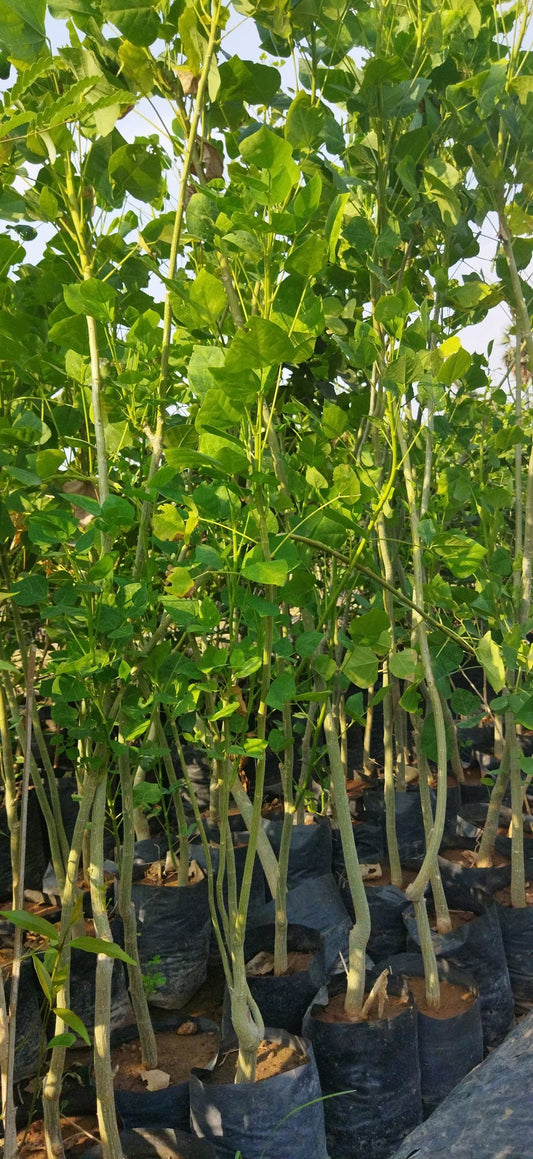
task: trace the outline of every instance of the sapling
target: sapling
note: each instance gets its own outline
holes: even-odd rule
[[[415,881],[407,887],[406,896],[414,905],[423,960],[428,1006],[438,1009],[440,1002],[440,988],[437,966],[424,894],[428,883],[438,868],[437,858],[445,823],[447,787],[447,749],[445,725],[441,701],[434,677],[432,660],[428,642],[426,622],[423,616],[424,599],[423,551],[419,529],[419,518],[414,476],[408,446],[400,416],[396,414],[390,402],[389,409],[391,428],[396,430],[402,456],[404,477],[411,532],[413,571],[413,597],[419,611],[413,613],[413,623],[416,631],[428,697],[434,716],[437,750],[437,796],[434,821],[429,836],[423,861]],[[446,911],[441,914],[441,932],[451,928]]]
[[[15,924],[11,976],[9,1008],[6,1009],[3,980],[0,980],[0,1055],[2,1059],[2,1116],[4,1128],[4,1159],[14,1159],[18,1153],[16,1129],[16,1116],[14,1100],[15,1046],[18,998],[22,958],[22,928]],[[13,879],[13,910],[22,910],[24,897],[24,871],[27,837],[27,814],[31,764],[31,745],[33,716],[36,648],[33,644],[28,651],[26,670],[26,706],[24,762],[21,790],[20,817],[16,819],[13,834],[12,851],[16,859],[12,861]],[[4,736],[2,736],[3,761],[10,756],[10,746],[4,751]],[[10,784],[10,775],[4,765],[6,783]],[[9,821],[14,821],[12,808],[9,814]]]

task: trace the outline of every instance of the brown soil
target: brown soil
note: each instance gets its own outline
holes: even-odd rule
[[[474,920],[477,915],[470,911],[462,910],[450,910],[449,913],[452,929],[455,929]],[[430,921],[430,927],[435,933],[437,930],[437,926],[435,916]]]
[[[169,1085],[175,1085],[188,1081],[191,1069],[195,1067],[204,1068],[215,1059],[218,1049],[218,1035],[213,1032],[202,1032],[188,1035],[180,1034],[176,1030],[157,1033],[156,1037],[158,1056],[157,1068],[170,1075]],[[142,1076],[143,1072],[140,1044],[137,1040],[123,1045],[111,1051],[111,1059],[113,1070],[117,1067],[114,1079],[115,1089],[145,1092],[147,1088]]]
[[[461,865],[468,868],[474,868],[477,864],[477,855],[474,851],[457,849],[448,849],[440,852],[440,856],[453,863]],[[493,856],[493,866],[498,867],[505,866],[509,864],[508,860],[496,852]]]
[[[71,1159],[75,1159],[88,1149],[100,1141],[96,1116],[79,1116],[74,1119],[66,1117],[61,1118],[61,1127],[65,1150]],[[36,1120],[27,1128],[18,1132],[19,1159],[46,1159],[46,1152],[43,1133],[43,1120]]]
[[[293,1047],[266,1039],[261,1042],[258,1050],[256,1076],[254,1081],[258,1082],[295,1069],[309,1061],[307,1055]],[[222,1084],[230,1084],[234,1082],[237,1059],[237,1050],[232,1050],[225,1055],[220,1064],[216,1066],[213,1072],[213,1081]]]
[[[507,907],[511,907],[511,888],[509,886],[495,892],[493,896],[500,905]],[[526,882],[526,906],[533,906],[533,883]]]
[[[331,999],[325,1008],[312,1016],[318,1020],[324,1022],[346,1023],[350,1021],[347,1017],[344,1010],[345,998],[346,993],[342,992]],[[383,1011],[382,1019],[393,1019],[405,1011],[407,1003],[405,998],[398,996],[386,995]],[[378,1009],[378,1001],[376,1000],[371,1009],[369,1016],[365,1021],[371,1022],[379,1020]]]
[[[420,977],[407,976],[407,982],[410,990],[414,996],[417,1008],[424,1015],[438,1019],[445,1019],[457,1016],[474,1004],[475,996],[462,985],[452,984],[444,980],[440,980],[440,990],[441,1002],[438,1010],[427,1006],[424,979]]]
[[[484,776],[485,772],[481,770],[477,764],[469,767],[463,770],[464,780],[464,784],[475,785],[481,783],[482,776]]]
[[[269,818],[278,819],[283,816],[284,810],[284,805],[283,800],[276,798],[271,801],[264,804],[261,811],[263,817],[268,819]]]
[[[350,800],[353,800],[361,797],[364,789],[367,782],[356,778],[354,779],[349,779],[346,783],[346,789],[347,795]]]
[[[309,964],[313,957],[313,954],[309,952],[289,952],[287,956],[288,966],[282,976],[288,977],[308,969]],[[255,958],[251,962],[246,964],[246,972],[248,976],[267,976],[272,977],[274,972],[273,967],[273,955],[264,955],[265,962],[265,966],[268,966],[267,957],[272,959],[272,967],[266,969],[258,963],[256,969],[253,964]]]

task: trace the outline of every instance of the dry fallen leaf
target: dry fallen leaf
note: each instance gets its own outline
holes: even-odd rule
[[[170,1082],[170,1075],[162,1070],[156,1069],[140,1073],[142,1080],[146,1083],[148,1091],[159,1091],[167,1088]]]
[[[191,884],[195,884],[204,880],[205,876],[204,872],[195,859],[192,859],[189,866],[188,883]]]
[[[265,951],[261,951],[252,959],[246,963],[246,974],[249,976],[259,976],[268,974],[273,972],[274,964],[274,957],[272,953]]]
[[[44,894],[40,890],[26,889],[24,891],[24,899],[39,905],[42,905],[46,903]]]
[[[177,1029],[177,1034],[185,1036],[193,1035],[197,1034],[198,1030],[198,1025],[194,1022],[189,1020],[189,1021],[182,1023]]]

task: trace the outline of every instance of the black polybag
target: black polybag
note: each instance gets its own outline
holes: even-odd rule
[[[200,987],[206,979],[211,925],[209,908],[207,878],[183,887],[150,885],[139,882],[132,883],[132,896],[137,922],[139,956],[143,973],[149,972],[150,965],[156,958],[158,971],[165,979],[165,983],[157,987],[148,998],[149,1004],[170,1009],[180,1009]]]
[[[286,899],[287,920],[290,924],[301,925],[318,931],[323,934],[326,969],[331,969],[340,954],[347,955],[349,934],[352,923],[332,874],[327,874],[320,877],[309,878],[287,892]],[[273,923],[275,916],[275,904],[273,900],[268,902],[260,913],[255,924],[259,925]]]
[[[319,877],[330,873],[332,868],[332,833],[329,818],[315,814],[311,823],[292,825],[287,879],[289,887],[299,884],[309,877]],[[263,818],[262,825],[268,837],[276,856],[279,856],[283,821],[276,818]]]
[[[314,1047],[323,1095],[337,1096],[325,1099],[324,1106],[329,1159],[386,1159],[401,1139],[421,1121],[422,1112],[416,1014],[412,1000],[397,1017],[375,1021],[343,1022],[323,1022],[317,1016],[329,1000],[346,989],[346,976],[337,976],[319,993],[304,1019],[303,1028]]]
[[[176,1084],[172,1084],[162,1090],[154,1091],[145,1091],[115,1090],[115,1104],[122,1126],[127,1129],[138,1128],[171,1128],[188,1132],[190,1116],[189,1080]],[[158,1031],[176,1029],[184,1021],[196,1023],[198,1033],[210,1032],[218,1034],[218,1025],[209,1019],[178,1015],[171,1012],[163,1011],[154,1018],[154,1030]],[[213,1066],[216,1059],[216,1051],[213,1058]]]
[[[513,995],[516,1000],[522,1002],[533,1002],[533,908],[529,906],[515,908],[497,905],[497,910]]]
[[[290,1035],[281,1030],[268,1028],[264,1031],[266,1039],[294,1046],[307,1057],[307,1061],[299,1067],[252,1084],[217,1083],[210,1072],[195,1069],[190,1073],[191,1127],[198,1137],[209,1139],[214,1145],[219,1159],[233,1159],[239,1150],[245,1159],[311,1159],[327,1159],[323,1105],[317,1069],[312,1048],[307,1040]]]
[[[438,963],[439,979],[462,987],[475,995],[475,1001],[456,1015],[447,1018],[431,1016],[418,1011],[417,1023],[422,1099],[424,1117],[431,1114],[458,1082],[483,1060],[483,1039],[480,1001],[476,985],[472,976],[440,959]],[[388,966],[393,974],[411,977],[425,977],[422,955],[413,953],[406,953],[390,957],[376,965],[376,974]]]
[[[437,958],[444,958],[451,964],[472,974],[477,985],[480,997],[484,1042],[485,1048],[498,1045],[514,1025],[514,1006],[508,970],[496,905],[493,899],[481,889],[469,888],[458,882],[454,882],[445,890],[449,908],[473,912],[476,916],[472,920],[458,926],[446,935],[433,934],[433,943]],[[408,945],[419,947],[418,932],[413,908],[409,907],[404,916],[409,936]]]
[[[312,953],[311,958],[305,970],[288,975],[276,977],[272,975],[249,975],[247,981],[251,992],[261,1012],[265,1025],[278,1027],[296,1035],[301,1034],[302,1021],[305,1013],[314,996],[326,980],[326,973],[323,938],[319,931],[297,925],[289,925],[287,932],[287,948],[289,952]],[[251,928],[246,935],[244,951],[247,963],[262,951],[273,953],[275,930],[272,924]],[[224,998],[224,1010],[222,1028],[223,1037],[230,1033],[231,1015],[229,995],[226,987]]]

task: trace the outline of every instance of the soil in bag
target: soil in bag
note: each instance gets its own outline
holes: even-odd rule
[[[192,1128],[199,1137],[208,1139],[215,1146],[218,1159],[234,1159],[237,1151],[248,1159],[327,1159],[323,1106],[318,1075],[312,1049],[307,1041],[280,1030],[265,1028],[265,1040],[260,1044],[256,1079],[254,1083],[234,1084],[237,1055],[236,1046],[221,1056],[219,1065],[211,1072],[193,1070],[190,1085]]]
[[[347,955],[349,932],[352,924],[332,874],[327,874],[320,877],[310,878],[288,891],[286,897],[287,919],[290,924],[299,925],[319,931],[323,935],[326,970],[330,970],[337,960],[340,953]],[[275,904],[273,900],[268,902],[258,916],[256,924],[272,924],[275,916]]]
[[[320,992],[304,1019],[304,1033],[309,1036],[314,1047],[323,1095],[336,1095],[323,1101],[329,1159],[387,1159],[403,1137],[421,1121],[422,1112],[416,1017],[416,1013],[412,997],[401,993],[401,986],[391,978],[388,983],[388,995],[380,1018],[376,1007],[368,1021],[347,1021],[344,1011],[346,979],[340,976],[333,979],[328,988]]]
[[[286,973],[274,977],[274,925],[252,928],[246,935],[245,950],[247,981],[251,992],[260,1009],[265,1025],[276,1026],[297,1035],[301,1033],[302,1019],[312,999],[326,980],[326,974],[323,938],[319,931],[296,925],[289,925],[287,934],[288,964]],[[223,1039],[231,1031],[229,994],[226,988],[224,999],[224,1010],[222,1028]]]
[[[471,975],[458,970],[443,960],[438,961],[441,1002],[438,1011],[428,1006],[426,997],[423,960],[420,954],[406,953],[388,958],[375,967],[377,973],[387,967],[395,974],[404,976],[415,1003],[418,1014],[417,1024],[423,1112],[425,1118],[434,1110],[459,1081],[483,1059],[483,1042],[480,1001],[475,983]]]
[[[166,1011],[158,1011],[154,1021],[158,1055],[157,1070],[162,1072],[161,1076],[152,1076],[142,1066],[141,1051],[138,1039],[124,1043],[112,1049],[111,1060],[114,1076],[115,1105],[123,1126],[127,1128],[144,1127],[161,1127],[188,1130],[190,1117],[189,1078],[192,1067],[210,1068],[216,1060],[219,1047],[218,1026],[209,1019],[197,1018]],[[160,1085],[158,1089],[151,1088],[166,1081],[168,1086]]]
[[[467,888],[455,881],[446,891],[453,928],[449,934],[433,934],[435,954],[453,965],[472,974],[480,995],[484,1043],[485,1048],[497,1046],[514,1024],[514,1006],[508,970],[496,906],[493,899],[481,889]],[[408,948],[419,945],[417,928],[413,908],[409,907],[404,916],[409,935]],[[435,921],[430,913],[430,925]]]
[[[510,883],[511,873],[510,866],[501,855],[495,854],[495,864],[490,867],[477,867],[476,860],[475,841],[464,838],[457,837],[446,839],[442,844],[439,856],[439,865],[444,886],[451,889],[454,882],[460,884],[461,888],[480,887],[493,895],[497,889],[503,888]]]

